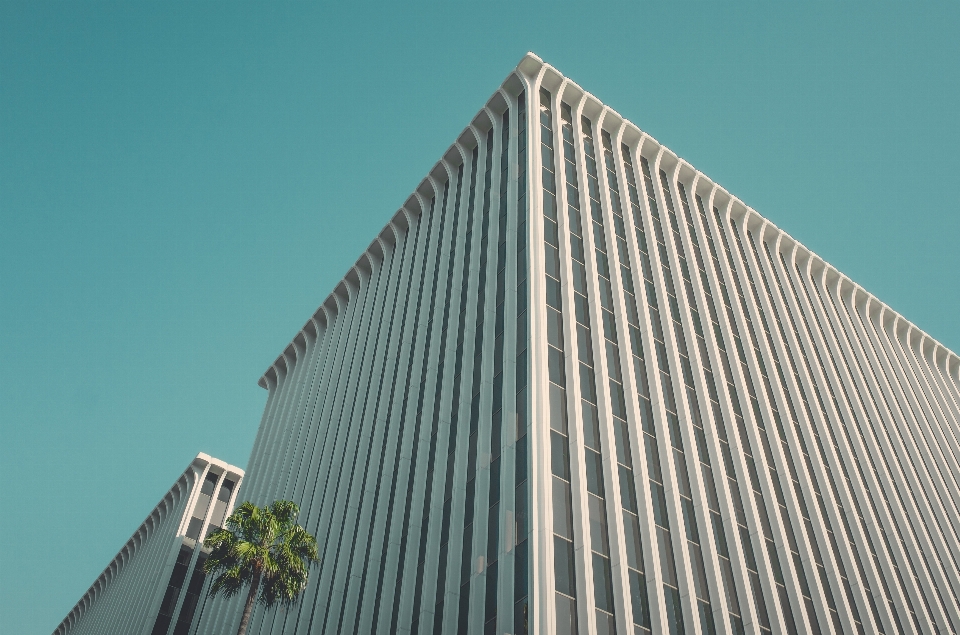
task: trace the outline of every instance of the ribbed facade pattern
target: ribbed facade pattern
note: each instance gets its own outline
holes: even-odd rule
[[[958,358],[551,67],[528,57],[521,65],[540,104],[539,123],[531,126],[533,208],[532,241],[544,256],[531,261],[533,441],[551,474],[534,500],[534,527],[544,531],[535,548],[545,564],[534,573],[538,633],[955,633],[960,624],[957,557],[959,550]]]
[[[202,611],[205,599],[202,592],[205,579],[202,568],[208,553],[199,545],[200,539],[220,527],[234,503],[244,474],[242,470],[201,453],[189,465],[122,549],[67,616],[55,630],[53,635],[187,635],[193,621]]]
[[[522,84],[515,78],[498,91],[263,379],[271,392],[248,468],[247,498],[260,505],[285,497],[301,504],[301,523],[318,538],[322,565],[312,573],[303,601],[289,610],[255,610],[249,633],[523,632],[528,610],[528,437],[526,173],[527,106]],[[241,614],[240,599],[220,604],[200,621],[197,632],[210,634],[235,631]]]
[[[314,571],[303,601],[289,610],[255,610],[251,634],[335,633],[784,634],[956,633],[960,625],[960,359],[558,71],[529,53],[260,381],[270,394],[251,458],[245,496],[260,505],[285,497],[301,503],[303,524],[319,539],[322,565]],[[238,601],[210,603],[195,630],[210,635],[236,629],[241,607]]]

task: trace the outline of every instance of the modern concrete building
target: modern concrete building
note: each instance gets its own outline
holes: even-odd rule
[[[282,497],[298,501],[306,528],[318,536],[321,560],[301,603],[287,610],[255,610],[249,633],[483,633],[705,633],[949,633],[960,627],[960,359],[943,346],[557,70],[530,53],[522,60],[260,380],[270,393],[251,458],[245,496],[260,505]],[[196,633],[233,633],[241,614],[240,600],[209,602]]]
[[[194,616],[199,616],[206,598],[202,592],[205,577],[202,570],[208,552],[200,544],[205,537],[220,527],[232,509],[244,474],[243,470],[201,453],[195,458],[99,577],[56,629],[53,635],[187,635]]]

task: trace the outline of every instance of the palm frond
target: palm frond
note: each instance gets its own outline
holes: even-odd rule
[[[216,576],[210,588],[210,595],[234,596],[260,576],[260,585],[257,601],[267,607],[279,605],[288,606],[296,602],[307,586],[310,568],[319,562],[316,538],[296,522],[300,510],[296,502],[280,500],[263,509],[249,502],[241,503],[226,521],[224,528],[210,535],[203,544],[212,550],[204,565],[205,574]]]

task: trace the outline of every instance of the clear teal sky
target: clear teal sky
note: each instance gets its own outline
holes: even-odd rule
[[[255,382],[526,50],[532,50],[678,153],[952,349],[960,351],[960,206],[956,189],[960,167],[960,3],[657,3],[522,5],[514,3],[359,4],[189,3],[18,3],[0,2],[0,505],[0,633],[43,634],[54,628],[199,450],[245,466],[267,394]]]

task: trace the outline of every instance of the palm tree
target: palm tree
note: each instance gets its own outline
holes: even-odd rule
[[[277,605],[289,606],[295,603],[306,587],[310,566],[318,562],[317,540],[295,522],[299,513],[299,507],[291,501],[280,500],[263,509],[247,501],[236,509],[226,521],[226,528],[217,531],[204,540],[204,545],[212,550],[204,565],[204,573],[217,576],[209,591],[210,596],[222,595],[229,598],[237,595],[245,585],[250,586],[237,635],[245,635],[255,601],[268,608]]]

